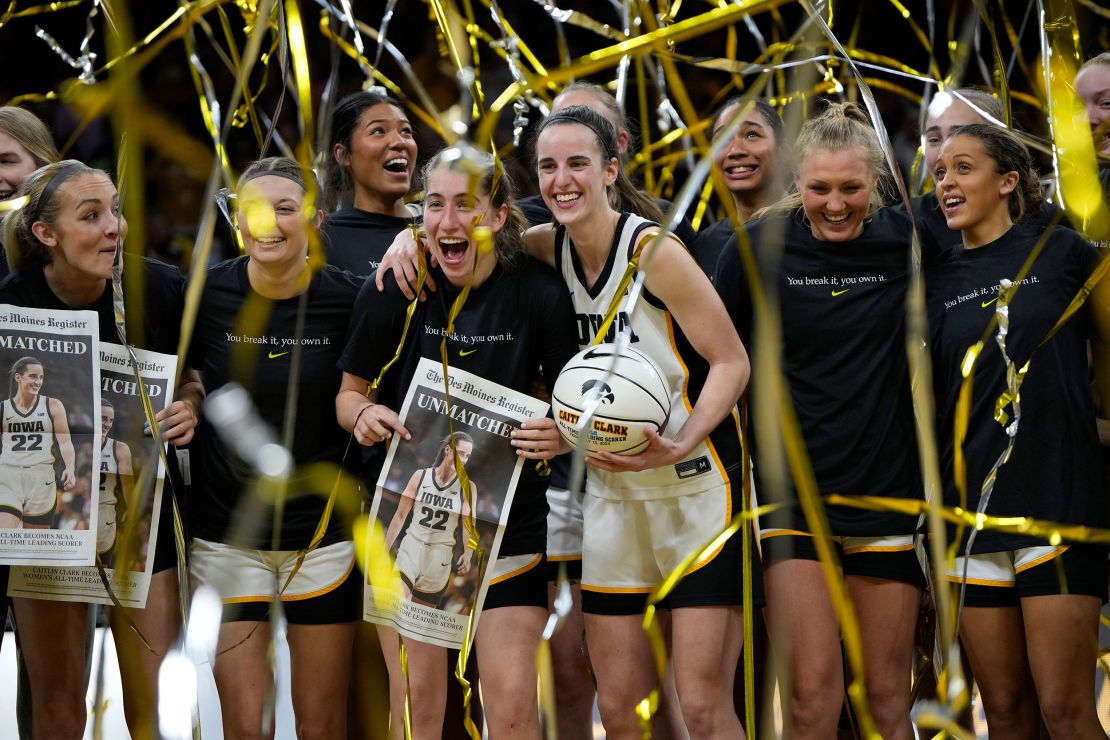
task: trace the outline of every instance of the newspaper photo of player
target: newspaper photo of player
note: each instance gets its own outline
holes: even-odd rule
[[[0,305],[0,370],[7,375],[7,388],[0,403],[0,564],[91,565],[95,554],[99,465],[94,465],[95,451],[100,445],[99,411],[98,332],[95,314],[88,312],[55,312]]]
[[[450,369],[450,401],[445,392],[441,365],[425,358],[420,364],[400,414],[413,439],[393,438],[369,516],[380,523],[388,548],[395,561],[398,584],[396,590],[367,583],[364,602],[364,619],[394,627],[407,637],[445,647],[459,648],[471,612],[479,612],[489,582],[487,567],[496,557],[523,462],[509,442],[509,435],[523,420],[545,413],[548,405],[460,370]]]
[[[99,424],[101,440],[96,458],[99,475],[97,504],[96,553],[115,596],[127,607],[143,608],[152,572],[165,474],[156,436],[150,433],[131,357],[122,346],[104,343],[100,348],[100,397]],[[97,567],[13,567],[8,590],[10,595],[47,599],[112,604]],[[172,403],[177,357],[134,349],[142,380],[155,414]]]
[[[466,521],[470,516],[471,502],[476,500],[476,487],[472,481],[467,481],[468,490],[464,495],[464,486],[457,473],[456,463],[464,469],[473,451],[474,439],[465,432],[454,432],[439,442],[435,460],[430,466],[414,472],[398,501],[386,534],[386,546],[395,559],[398,571],[404,586],[405,598],[435,608],[442,608],[442,597],[453,574],[466,579],[472,568],[475,552],[467,547]],[[403,527],[405,532],[397,541]]]

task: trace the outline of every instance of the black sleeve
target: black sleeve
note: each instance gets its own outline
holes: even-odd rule
[[[397,285],[391,273],[385,277],[386,291],[378,292],[372,275],[363,283],[354,304],[345,347],[337,366],[343,371],[370,381],[374,380],[393,355],[402,337],[406,315],[407,302]],[[412,326],[419,326],[418,316],[414,315]],[[417,311],[419,315],[423,304],[418,304]]]
[[[716,289],[730,316],[741,339],[750,352],[752,345],[752,322],[753,310],[750,291],[740,255],[737,235],[733,234],[724,245],[711,276]]]
[[[213,267],[206,271],[204,287],[202,291],[195,321],[184,361],[186,367],[202,370],[206,359],[206,344],[205,339],[208,311],[204,307],[213,308],[213,296],[212,285]],[[196,272],[190,279],[196,278]]]
[[[543,299],[531,302],[534,307],[531,331],[534,339],[540,341],[539,354],[542,371],[547,388],[553,389],[557,378],[567,361],[579,351],[576,320],[571,296],[564,283],[552,272],[550,279],[543,280]]]
[[[177,267],[144,257],[147,279],[147,286],[145,301],[148,313],[147,321],[157,322],[157,327],[147,328],[147,334],[151,344],[148,348],[171,354],[176,354],[181,332],[181,321],[184,313],[185,291],[185,279]]]
[[[551,223],[554,219],[553,215],[539,195],[535,195],[517,200],[517,205],[524,214],[530,226],[534,226]]]
[[[688,218],[684,216],[680,222],[675,226],[674,235],[681,240],[688,250],[692,250],[697,237],[692,225]]]
[[[722,252],[728,244],[730,239],[735,239],[735,232],[730,222],[727,219],[702,228],[697,234],[694,243],[687,245],[704,273],[713,280],[716,266]]]
[[[1068,229],[1069,233],[1075,233],[1074,243],[1081,269],[1085,280],[1096,270],[1102,258],[1102,254],[1096,246],[1077,232],[1071,232],[1069,227],[1064,227]]]

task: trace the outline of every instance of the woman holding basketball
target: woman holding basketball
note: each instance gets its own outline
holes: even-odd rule
[[[526,241],[530,252],[557,267],[570,289],[578,317],[580,346],[593,342],[593,330],[612,306],[618,311],[603,341],[614,341],[618,329],[628,327],[631,347],[649,355],[663,370],[672,393],[672,415],[664,433],[648,429],[649,447],[635,456],[600,453],[591,458],[584,505],[582,592],[588,645],[598,684],[599,704],[609,738],[638,737],[640,732],[633,707],[655,687],[657,678],[640,622],[649,592],[689,554],[718,534],[738,508],[740,453],[736,401],[747,383],[748,365],[744,349],[706,278],[680,243],[666,236],[646,247],[659,225],[610,207],[618,192],[625,203],[648,197],[634,190],[620,168],[616,132],[605,118],[584,106],[572,106],[549,116],[540,126],[535,145],[541,192],[558,224],[531,228]],[[743,734],[732,705],[732,674],[741,645],[739,539],[733,538],[706,561],[692,568],[661,606],[672,608],[673,668],[683,717],[693,736],[734,738]],[[624,271],[633,257],[638,256],[646,290],[635,307],[617,290]]]
[[[945,503],[996,517],[1020,517],[1105,528],[1107,520],[1094,407],[1088,380],[1088,341],[1095,357],[1096,378],[1105,390],[1106,354],[1110,337],[1110,283],[1104,278],[1091,292],[1089,303],[1046,339],[1099,262],[1098,249],[1070,229],[1034,227],[1025,220],[1041,206],[1042,191],[1027,148],[1012,134],[1001,127],[978,124],[955,128],[940,149],[935,171],[938,197],[949,225],[963,241],[926,274]],[[984,529],[962,542],[949,580],[964,589],[960,634],[982,694],[990,736],[1037,738],[1042,718],[1051,737],[1104,738],[1091,689],[1090,666],[1096,662],[1100,605],[1108,599],[1106,547]],[[973,370],[970,408],[965,418],[960,409],[967,353],[986,335]],[[968,428],[960,444],[966,465],[966,501],[958,488],[954,430],[964,417]],[[1024,373],[1019,404],[995,405],[1008,390],[1008,361]],[[1006,304],[1005,358],[990,326],[1003,300]],[[994,464],[1012,443],[1008,461],[998,469],[991,489],[983,485]],[[1014,288],[1004,297],[999,288],[1003,280],[1013,281]],[[996,420],[1000,409],[1007,417],[1008,429]]]
[[[619,167],[618,135],[603,115],[583,106],[572,106],[552,114],[541,125],[536,147],[542,196],[559,224],[530,228],[524,243],[531,255],[557,268],[572,291],[580,346],[587,347],[612,304],[620,307],[604,339],[614,341],[618,327],[630,326],[632,345],[665,369],[673,412],[664,435],[649,429],[650,446],[634,457],[601,453],[591,458],[584,507],[582,597],[590,656],[598,682],[599,704],[609,737],[640,737],[634,706],[657,686],[653,658],[639,623],[650,591],[686,557],[719,533],[739,507],[740,442],[735,404],[748,379],[747,357],[723,307],[705,276],[678,241],[665,237],[639,257],[647,291],[634,311],[616,288],[638,245],[660,229],[658,224],[609,206],[614,201],[642,212],[655,204],[632,186]],[[732,676],[741,644],[741,569],[739,540],[734,538],[704,563],[693,568],[662,605],[672,609],[674,671],[683,718],[697,737],[737,737],[743,733],[732,706]],[[382,265],[412,265],[412,246],[398,244]],[[761,580],[756,580],[757,599],[762,602]]]
[[[368,281],[360,292],[341,365],[344,383],[335,403],[339,421],[361,444],[376,448],[395,433],[410,437],[397,415],[421,358],[438,359],[451,308],[460,291],[469,284],[470,292],[446,341],[449,364],[527,394],[540,371],[550,388],[562,366],[578,350],[572,307],[563,284],[550,269],[524,256],[520,241],[525,224],[522,213],[511,205],[513,186],[500,163],[492,157],[471,152],[456,160],[452,149],[434,156],[424,170],[426,242],[439,267],[431,269],[440,289],[415,306],[409,333],[404,333],[407,300],[391,276],[382,294]],[[487,593],[475,641],[484,699],[483,706],[490,736],[540,737],[536,706],[535,653],[547,615],[547,587],[545,562],[546,484],[534,461],[551,459],[563,446],[552,418],[531,419],[513,433],[512,444],[525,461]],[[447,684],[447,649],[406,639],[413,737],[441,737]],[[398,633],[379,627],[391,678],[391,736],[402,739],[406,684],[399,661]],[[454,451],[438,466],[443,484],[453,474],[453,456],[468,457],[467,441],[453,440]],[[372,394],[370,383],[398,349],[401,355]],[[478,224],[493,231],[493,249],[479,252]]]
[[[907,288],[910,223],[903,211],[882,207],[879,185],[886,171],[884,153],[866,115],[853,104],[835,104],[804,124],[795,144],[795,172],[790,192],[768,212],[746,227],[764,285],[772,286],[781,316],[781,350],[778,356],[819,492],[916,499],[922,497],[905,343],[904,314]],[[793,481],[778,482],[772,455],[780,441],[763,439],[754,437],[756,485],[761,504],[781,503],[783,507],[760,518],[760,533],[767,591],[767,621],[773,642],[789,671],[791,688],[786,720],[792,738],[835,737],[843,699],[843,664],[839,626],[808,522],[803,515]],[[843,506],[825,506],[825,512],[860,627],[869,704],[879,732],[887,738],[912,738],[909,716],[913,638],[924,577],[915,552],[916,517]],[[715,280],[739,327],[754,323],[749,288],[734,241],[722,253]],[[755,327],[753,351],[757,356],[768,341]],[[760,399],[764,380],[756,372],[751,397]]]

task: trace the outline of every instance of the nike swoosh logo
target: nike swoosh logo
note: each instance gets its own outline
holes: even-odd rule
[[[833,297],[837,297],[849,291],[851,289],[844,289],[839,291],[834,290],[830,293]]]
[[[981,304],[982,307],[985,308],[989,306],[996,301],[997,301],[998,297],[996,296],[996,297],[991,299],[987,301],[983,301]]]
[[[277,353],[270,352],[268,355],[269,359],[275,359],[283,356],[289,354],[289,350],[285,352]]]
[[[477,351],[477,347],[473,349],[465,350],[460,350],[459,355],[461,357],[468,356],[466,355],[472,354]]]
[[[583,355],[583,359],[593,359],[599,357],[609,357],[614,354],[610,351],[603,351],[596,347],[594,347],[585,354]]]

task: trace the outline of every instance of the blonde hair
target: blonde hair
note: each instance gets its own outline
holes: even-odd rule
[[[22,108],[11,106],[1,106],[0,111],[0,132],[7,134],[21,145],[34,161],[36,168],[59,161],[61,157],[57,149],[51,132],[41,120],[32,113]]]
[[[16,193],[16,197],[28,197],[25,204],[8,212],[0,228],[0,239],[4,246],[8,264],[13,271],[25,263],[38,262],[47,263],[52,260],[52,252],[33,234],[32,225],[39,220],[50,225],[55,224],[62,200],[58,193],[64,183],[77,177],[92,173],[102,175],[110,180],[108,173],[87,166],[77,160],[70,159],[46,165],[29,174]]]
[[[874,214],[884,203],[884,193],[887,188],[890,177],[885,155],[876,133],[864,111],[853,103],[831,103],[821,114],[805,122],[794,145],[793,175],[786,194],[777,202],[757,212],[756,218],[772,212],[793,210],[802,206],[802,198],[795,179],[813,152],[818,150],[835,151],[854,149],[865,159],[870,170],[876,179],[876,184],[870,194],[868,215]]]
[[[1101,65],[1110,66],[1110,52],[1102,52],[1090,58],[1081,66],[1077,72],[1077,74],[1090,67]]]

